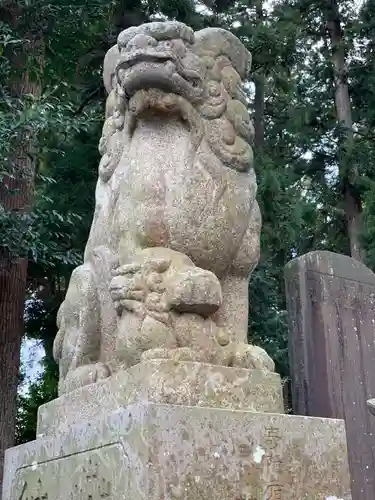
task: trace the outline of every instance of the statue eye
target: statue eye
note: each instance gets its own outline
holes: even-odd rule
[[[169,41],[165,41],[163,44],[163,47],[167,49],[172,49],[174,45],[172,41],[168,40]]]

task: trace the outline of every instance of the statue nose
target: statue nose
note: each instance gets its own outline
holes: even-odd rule
[[[149,47],[153,47],[157,45],[157,40],[152,37],[147,35],[139,34],[135,36],[127,43],[126,50],[145,49]]]

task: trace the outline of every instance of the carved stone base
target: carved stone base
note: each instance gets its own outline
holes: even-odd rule
[[[139,403],[91,421],[73,425],[64,431],[9,450],[6,454],[3,500],[98,500],[102,499],[135,500],[350,500],[350,481],[346,456],[344,421],[235,410]]]
[[[169,360],[154,360],[135,365],[127,371],[120,372],[101,382],[89,385],[61,397],[39,408],[37,431],[38,435],[50,434],[67,427],[78,421],[89,422],[94,418],[138,402],[150,402],[177,405],[235,409],[277,413],[284,413],[281,381],[279,374],[257,370],[250,370],[191,362],[176,362]]]

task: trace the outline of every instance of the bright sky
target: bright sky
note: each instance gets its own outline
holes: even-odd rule
[[[40,363],[44,355],[44,350],[39,341],[36,341],[32,339],[25,339],[22,344],[21,349],[21,362],[23,366],[24,370],[26,374],[26,379],[21,389],[21,392],[25,393],[29,384],[36,379],[36,377],[42,373],[42,367]]]

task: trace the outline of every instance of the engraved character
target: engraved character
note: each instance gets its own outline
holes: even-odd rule
[[[277,447],[278,442],[281,438],[279,429],[275,427],[270,427],[266,429],[265,436],[265,440],[268,446],[271,450]]]
[[[279,484],[270,484],[267,488],[266,492],[266,496],[265,499],[268,500],[282,500],[282,486]]]

